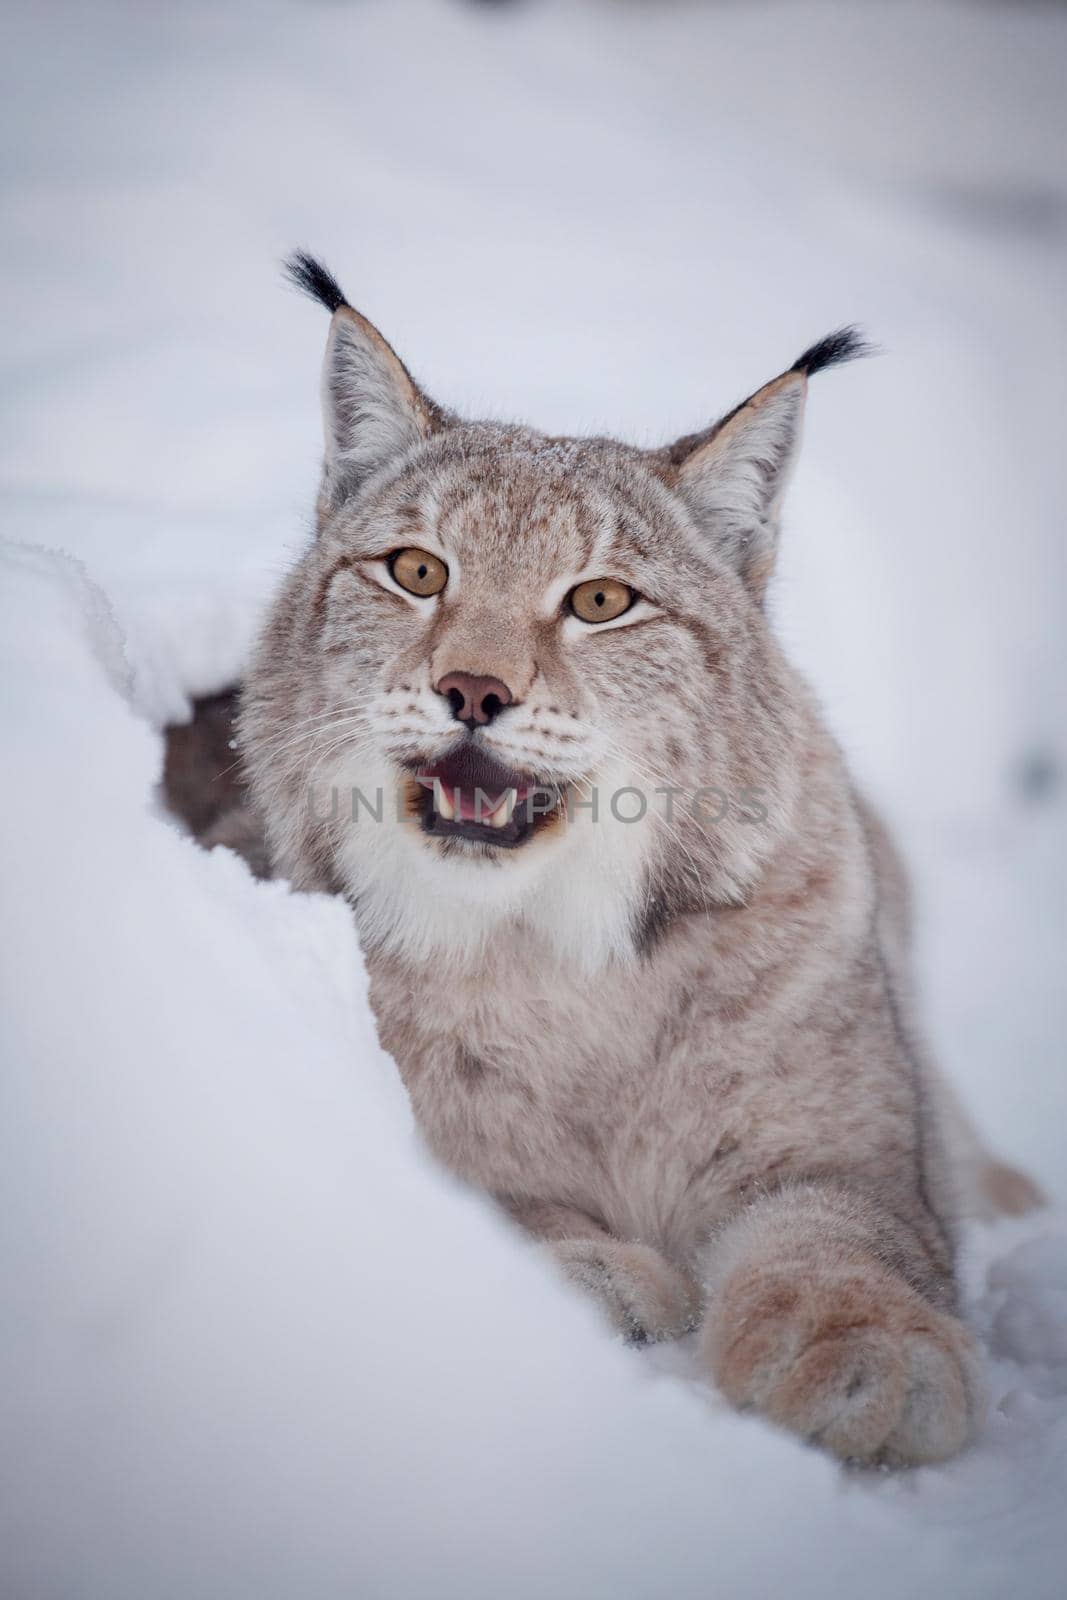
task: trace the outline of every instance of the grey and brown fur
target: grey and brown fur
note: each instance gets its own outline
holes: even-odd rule
[[[298,886],[344,892],[357,915],[382,1041],[396,1058],[427,1142],[449,1169],[492,1194],[631,1339],[667,1339],[698,1326],[706,1369],[728,1397],[846,1458],[915,1462],[943,1459],[963,1446],[982,1412],[979,1360],[959,1312],[954,1266],[960,1170],[969,1159],[988,1190],[1001,1173],[944,1107],[912,1017],[903,882],[882,827],[859,797],[810,692],[782,655],[763,610],[783,490],[796,450],[809,375],[860,350],[848,330],[821,343],[714,426],[660,451],[455,418],[425,396],[387,344],[317,264],[298,256],[291,274],[332,310],[323,384],[327,446],[315,537],[275,599],[248,674],[239,731],[244,762],[275,870]],[[412,771],[469,740],[581,802],[515,850],[427,834],[402,802],[379,822],[329,805],[331,791],[402,794]],[[489,724],[469,733],[434,686],[453,671],[492,676],[508,686],[512,702]],[[566,613],[566,594],[585,577],[616,577],[642,596],[617,622],[591,626]],[[432,551],[450,568],[440,596],[415,599],[391,579],[386,557],[405,546]],[[607,797],[624,787],[648,798],[642,822],[612,816]],[[726,795],[704,811],[659,791]],[[949,1141],[970,1142],[957,1163]]]

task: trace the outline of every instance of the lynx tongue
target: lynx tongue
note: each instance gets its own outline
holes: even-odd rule
[[[435,764],[419,771],[419,781],[432,788],[435,807],[444,819],[479,822],[489,826],[503,826],[509,819],[515,807],[528,793],[529,786],[521,774],[508,768],[475,746],[465,744]]]

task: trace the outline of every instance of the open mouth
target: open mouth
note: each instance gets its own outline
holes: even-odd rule
[[[412,807],[425,833],[444,838],[457,838],[503,848],[515,848],[526,842],[537,830],[558,817],[563,803],[563,792],[558,784],[545,783],[533,776],[507,767],[468,737],[436,763],[415,767],[410,791]]]

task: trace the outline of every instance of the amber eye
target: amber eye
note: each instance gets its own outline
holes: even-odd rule
[[[429,552],[414,548],[407,548],[394,553],[389,559],[389,569],[393,578],[402,588],[415,595],[424,597],[436,595],[445,587],[448,577],[448,568],[439,558]]]
[[[587,581],[575,587],[568,597],[571,611],[583,621],[589,623],[598,623],[612,620],[620,616],[632,606],[637,597],[635,591],[619,581],[610,578]]]

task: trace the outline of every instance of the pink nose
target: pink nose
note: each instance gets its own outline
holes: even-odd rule
[[[489,724],[499,712],[512,701],[511,691],[500,679],[489,676],[477,676],[463,672],[453,672],[443,676],[435,686],[436,692],[448,698],[454,718],[471,726]]]

